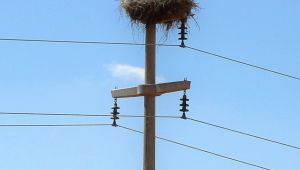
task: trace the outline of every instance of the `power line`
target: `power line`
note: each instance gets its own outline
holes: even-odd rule
[[[192,149],[207,153],[211,155],[212,155],[226,159],[237,162],[244,164],[261,169],[267,170],[271,170],[268,168],[267,168],[254,164],[248,162],[233,158],[216,153],[209,151],[196,147],[189,145],[178,142],[165,138],[157,136],[154,136],[158,139],[171,143],[182,146]],[[134,132],[142,134],[144,134],[143,132],[133,129],[123,126],[119,125],[116,127],[118,127]]]
[[[174,47],[180,47],[179,45],[167,44],[150,44],[140,43],[122,42],[118,42],[98,41],[87,41],[67,40],[61,40],[41,39],[32,39],[14,38],[0,38],[0,41],[6,41],[25,42],[32,42],[51,43],[61,43],[80,44],[86,44],[105,45],[127,45],[138,46],[153,45],[157,46]],[[272,73],[278,75],[290,78],[297,80],[300,80],[300,77],[295,76],[277,71],[264,67],[259,66],[242,61],[224,56],[211,52],[196,48],[188,46],[184,46],[186,48],[203,53],[216,57],[220,58],[237,63],[251,67],[257,69]]]
[[[111,124],[0,124],[0,127],[82,127],[87,126],[85,127],[98,126],[111,126]]]
[[[20,113],[14,112],[0,112],[0,115],[21,115],[38,116],[66,116],[83,117],[109,117],[113,115],[106,114],[100,115],[102,114],[72,114],[56,113],[28,113],[24,112],[22,113],[18,112]]]
[[[13,38],[0,38],[0,41],[7,41],[24,42],[32,42],[49,43],[62,43],[79,44],[86,44],[111,45],[129,45],[138,46],[153,45],[158,46],[175,47],[179,47],[179,45],[163,44],[151,44],[139,43],[121,42],[116,42],[98,41],[86,41],[68,40],[59,40],[41,39],[31,39]]]
[[[272,73],[278,75],[290,78],[297,80],[300,80],[300,77],[298,77],[284,73],[267,68],[259,66],[242,61],[235,59],[234,59],[224,56],[211,52],[210,52],[196,48],[188,46],[186,46],[186,48],[203,53],[216,57],[220,58],[233,62],[248,66],[253,68],[261,70]]]
[[[187,117],[187,120],[193,121],[199,123],[211,126],[212,127],[213,127],[225,130],[243,135],[254,138],[268,142],[269,142],[280,145],[291,148],[295,149],[300,150],[300,147],[288,144],[274,140],[263,137],[261,137],[257,135],[252,134],[229,128],[219,125],[218,125],[211,123],[196,119]],[[172,118],[177,119],[175,118],[182,119],[182,117],[176,116],[149,116],[149,117],[166,118]],[[139,116],[127,115],[123,115],[123,117],[138,117],[142,118],[147,116]],[[122,117],[121,114],[120,117]]]
[[[229,128],[204,121],[188,117],[187,119],[191,121],[207,125],[213,127],[217,128],[236,133],[243,135],[261,140],[268,142],[274,143],[280,145],[291,148],[295,149],[300,150],[300,147],[288,144],[281,142],[256,135]],[[54,113],[28,113],[22,112],[24,113],[10,112],[0,112],[0,115],[20,115],[39,116],[62,116],[81,117],[110,117],[113,115],[105,114],[74,114]],[[164,118],[169,119],[167,118],[174,119],[181,119],[181,117],[179,116],[168,116],[170,115],[164,116],[158,115],[154,116],[136,115],[118,115],[118,117],[129,118],[146,118],[144,117],[152,118]]]
[[[125,117],[134,118],[165,118],[178,119],[182,117],[177,116],[159,116],[161,115],[153,116],[139,115],[118,115],[118,117],[123,117],[127,118]]]
[[[229,128],[204,121],[188,117],[187,119],[191,121],[207,125],[213,127],[232,132],[250,137],[268,142],[274,143],[280,145],[291,148],[295,149],[300,150],[300,147],[288,144],[281,142],[256,135]],[[61,116],[80,117],[110,117],[113,115],[105,114],[74,114],[54,113],[28,113],[22,112],[24,113],[10,112],[0,112],[0,115],[20,115],[39,116]],[[118,117],[127,118],[146,118],[144,117],[153,118],[162,118],[169,119],[167,118],[174,119],[181,119],[181,117],[179,116],[169,116],[171,115],[164,116],[158,115],[154,116],[136,115],[118,115]]]
[[[110,117],[113,115],[107,114],[74,114],[56,113],[42,113],[20,112],[0,112],[0,115],[20,115],[37,116],[63,116],[80,117]],[[136,115],[118,115],[118,117],[131,118],[143,118],[148,117],[165,118],[172,118],[176,119],[177,118],[181,118],[178,116],[154,116]]]
[[[291,148],[300,150],[300,147],[295,146],[288,144],[284,143],[269,139],[255,135],[248,133],[240,131],[225,127],[218,125],[203,121],[191,118],[186,118],[189,120],[203,124],[217,128],[232,132],[237,133],[243,135],[244,135],[258,139],[277,144]]]

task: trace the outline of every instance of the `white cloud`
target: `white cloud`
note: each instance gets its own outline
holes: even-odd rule
[[[119,78],[125,79],[127,80],[131,80],[144,81],[145,76],[144,75],[144,68],[134,66],[123,64],[113,64],[108,66],[109,71],[111,72],[114,77]]]
[[[118,78],[126,80],[143,82],[145,78],[145,69],[141,67],[134,66],[125,64],[113,64],[107,66],[108,70],[112,73],[112,76]],[[165,78],[161,77],[157,77],[158,82],[161,82],[166,80]]]

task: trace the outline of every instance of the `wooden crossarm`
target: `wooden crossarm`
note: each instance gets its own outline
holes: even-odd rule
[[[134,87],[122,89],[115,89],[111,91],[113,99],[114,98],[126,98],[130,97],[147,96],[159,96],[163,94],[168,93],[185,90],[190,89],[191,81],[177,81],[179,82],[174,82],[158,84],[147,84],[139,85],[138,87]]]

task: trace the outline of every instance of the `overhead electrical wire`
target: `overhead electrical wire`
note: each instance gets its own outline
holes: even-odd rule
[[[300,80],[300,77],[295,76],[288,74],[277,71],[264,67],[259,66],[252,64],[239,60],[231,58],[221,55],[211,52],[207,51],[192,47],[188,46],[185,46],[185,48],[186,48],[203,53],[216,57],[223,59],[240,64],[244,65],[257,69],[272,73],[278,75],[290,78],[297,80]]]
[[[112,116],[108,114],[102,114],[104,115],[98,114],[73,114],[57,113],[31,113],[21,112],[23,113],[19,112],[0,112],[0,115],[19,115],[36,116],[66,116],[83,117],[108,117]]]
[[[160,46],[175,47],[179,47],[179,45],[165,44],[150,44],[140,43],[122,42],[116,42],[98,41],[86,41],[68,40],[60,40],[42,39],[31,39],[13,38],[0,38],[0,41],[7,41],[24,42],[34,42],[51,43],[63,43],[80,44],[90,44],[107,45],[129,45],[138,46],[151,45]]]
[[[229,160],[244,164],[250,166],[255,167],[260,169],[269,170],[271,169],[262,166],[251,163],[237,159],[226,156],[220,154],[205,150],[200,148],[185,144],[172,140],[165,138],[157,136],[155,136],[155,138],[171,143],[182,146],[188,148],[203,152],[207,153],[208,154],[223,158]],[[116,126],[133,132],[144,134],[142,131],[134,130],[136,129],[129,128],[125,126],[118,125]]]
[[[14,38],[0,38],[0,41],[5,41],[26,42],[30,42],[51,43],[66,43],[77,44],[81,44],[110,45],[131,45],[136,46],[153,45],[157,46],[174,47],[181,47],[180,45],[168,44],[150,44],[140,43],[122,42],[118,42],[98,41],[87,41],[67,40],[61,40],[41,39],[34,39]],[[300,77],[280,72],[275,70],[260,66],[252,64],[239,60],[228,57],[211,52],[197,48],[196,48],[189,46],[184,46],[184,48],[186,48],[203,53],[229,61],[248,66],[249,67],[257,69],[271,73],[293,79],[298,80],[300,80]]]
[[[41,113],[17,112],[0,112],[0,115],[19,115],[36,116],[63,116],[80,117],[110,117],[113,115],[107,114],[76,114],[69,113],[71,114],[59,113]],[[148,117],[165,118],[172,118],[176,119],[177,118],[181,118],[178,116],[159,116],[161,115],[153,116],[135,115],[118,115],[118,117],[131,118],[141,118]]]
[[[210,126],[216,128],[228,131],[242,135],[250,137],[268,142],[269,142],[283,146],[295,149],[300,150],[300,147],[293,145],[288,144],[274,140],[263,137],[245,132],[229,128],[219,125],[193,118],[187,117],[187,120]],[[38,116],[62,116],[81,117],[112,117],[112,115],[106,114],[74,114],[54,113],[30,113],[4,112],[0,112],[0,115],[19,115]],[[168,115],[164,116],[158,115],[154,116],[136,115],[118,115],[118,117],[129,118],[146,118],[144,117],[153,118],[164,118],[169,119],[167,118],[174,119],[183,119],[179,116],[172,116]]]
[[[111,124],[0,124],[0,127],[82,127],[86,126],[84,127],[99,126],[111,126]]]
[[[118,117],[123,117],[127,118],[125,117],[134,118],[165,118],[178,119],[182,117],[177,116],[163,116],[159,115],[153,116],[137,115],[118,115]]]
[[[250,137],[265,141],[273,143],[287,147],[295,149],[300,150],[300,147],[295,146],[281,142],[280,142],[273,140],[262,137],[248,133],[236,130],[222,126],[218,125],[203,121],[191,118],[187,118],[187,120],[193,121],[199,123],[207,125],[213,127],[221,129],[232,132],[236,133]]]
[[[254,167],[266,170],[271,170],[262,166],[251,163],[237,159],[226,156],[220,154],[205,150],[200,148],[185,144],[172,140],[158,136],[154,136],[158,139],[171,143],[186,147],[192,149],[207,153],[212,155],[226,159],[244,164]],[[84,127],[103,126],[112,126],[112,124],[0,124],[0,127]],[[130,131],[131,131],[142,134],[144,134],[143,132],[126,127],[124,126],[118,125],[116,126]]]

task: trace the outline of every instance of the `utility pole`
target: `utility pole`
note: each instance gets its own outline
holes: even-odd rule
[[[144,116],[145,114],[144,123],[144,170],[155,170],[155,103],[155,95],[144,96]],[[156,63],[156,45],[155,47],[156,41],[156,24],[147,24],[146,27],[146,33],[145,64],[145,84],[148,85],[155,85],[156,81],[155,82],[156,76],[156,67],[155,69]]]
[[[155,68],[156,62],[156,55],[155,57],[156,49],[156,24],[146,24],[146,34],[145,57],[145,84],[139,85],[137,87],[133,87],[121,89],[115,89],[111,91],[112,97],[116,99],[121,98],[135,97],[144,96],[144,116],[145,114],[144,123],[144,161],[143,170],[155,170],[155,116],[155,97],[167,93],[175,92],[189,89],[191,82],[186,80],[182,81],[165,83],[157,84],[155,80],[156,76]],[[114,122],[114,126],[117,126],[116,122],[116,116]],[[117,108],[117,105],[114,106]]]

